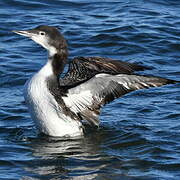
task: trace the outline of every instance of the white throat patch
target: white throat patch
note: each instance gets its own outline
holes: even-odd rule
[[[55,49],[53,46],[49,45],[48,41],[48,37],[46,36],[33,35],[31,38],[32,40],[36,42],[36,43],[41,45],[43,47],[48,50],[50,56],[52,56],[57,53],[56,47]]]

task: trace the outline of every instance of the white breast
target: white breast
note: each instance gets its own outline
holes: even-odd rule
[[[46,64],[43,68],[28,81],[25,86],[24,95],[27,104],[30,112],[31,116],[40,132],[53,136],[75,136],[82,135],[82,132],[81,123],[72,119],[68,116],[64,115],[61,108],[56,101],[52,95],[49,91],[47,87],[46,78],[49,76],[50,72],[49,67],[48,69],[49,64]]]

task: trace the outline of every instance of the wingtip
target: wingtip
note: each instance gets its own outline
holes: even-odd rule
[[[162,82],[164,85],[171,84],[176,84],[180,83],[180,81],[170,79],[162,78],[161,77]]]
[[[175,84],[180,83],[180,81],[175,80],[167,79],[167,83],[170,84]]]
[[[133,63],[134,68],[135,66],[135,71],[141,71],[148,70],[152,70],[154,68],[151,67],[139,64],[135,64]]]

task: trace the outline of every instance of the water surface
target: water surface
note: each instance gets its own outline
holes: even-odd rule
[[[54,138],[38,135],[25,105],[23,95],[23,86],[27,79],[33,75],[45,62],[47,57],[46,51],[39,46],[27,39],[12,33],[11,30],[19,30],[32,28],[43,24],[57,26],[68,40],[70,55],[69,59],[75,56],[102,56],[142,64],[153,68],[142,73],[179,80],[180,70],[180,1],[162,0],[137,1],[133,0],[124,1],[96,0],[87,1],[81,0],[77,1],[73,0],[42,0],[1,0],[0,5],[0,19],[1,23],[0,30],[0,146],[0,176],[2,180],[31,179],[65,179],[104,180],[159,179],[166,179],[171,180],[180,179],[180,97],[178,84],[138,91],[129,94],[104,107],[101,117],[100,130],[89,131],[84,137],[71,139]]]

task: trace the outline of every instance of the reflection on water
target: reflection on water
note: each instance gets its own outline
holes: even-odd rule
[[[32,155],[36,158],[29,162],[28,161],[28,165],[25,169],[27,171],[40,176],[47,176],[51,174],[52,177],[71,177],[71,179],[82,179],[80,178],[88,179],[92,179],[96,177],[99,173],[103,173],[104,170],[111,160],[111,157],[107,158],[105,154],[103,155],[100,148],[101,142],[100,138],[99,141],[93,134],[93,137],[86,137],[69,139],[59,138],[55,138],[44,136],[40,137],[40,139],[36,139],[31,142],[28,146],[30,146],[32,150]]]
[[[0,34],[0,148],[0,180],[17,180],[21,179],[32,180],[66,179],[125,180],[179,180],[180,174],[180,112],[179,107],[180,103],[179,84],[133,92],[115,101],[104,108],[101,117],[100,129],[87,131],[85,137],[73,139],[52,138],[36,134],[36,130],[25,105],[23,97],[23,86],[27,79],[35,73],[44,64],[47,57],[43,49],[27,39],[15,35],[10,31],[33,28],[45,24],[59,27],[68,41],[70,58],[77,56],[102,56],[130,62],[136,62],[153,68],[141,73],[155,75],[172,79],[179,80],[180,73],[179,69],[180,15],[179,11],[180,1],[165,0],[133,1],[119,1],[81,0],[77,1],[69,0],[47,0],[43,1],[35,0],[28,1],[24,0],[0,0],[0,19],[1,23]]]

